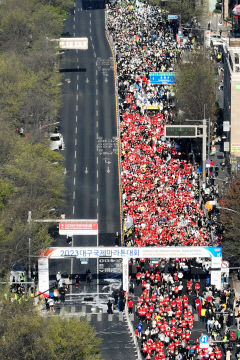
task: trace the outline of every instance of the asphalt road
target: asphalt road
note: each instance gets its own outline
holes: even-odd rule
[[[119,171],[118,164],[117,119],[116,109],[115,86],[112,53],[105,34],[105,6],[103,1],[99,0],[94,1],[76,0],[74,8],[65,21],[63,37],[88,37],[88,50],[66,50],[61,56],[59,65],[62,76],[63,86],[62,108],[60,114],[60,124],[64,139],[64,145],[63,152],[65,156],[66,180],[65,207],[64,211],[67,219],[98,219],[99,227],[99,236],[74,236],[71,246],[106,246],[115,244],[115,233],[120,231]],[[50,260],[50,279],[55,280],[56,272],[60,271],[73,277],[79,273],[81,281],[78,289],[72,288],[73,293],[89,292],[94,293],[103,289],[111,292],[114,285],[106,287],[106,283],[102,279],[98,288],[97,283],[97,259],[90,259],[88,264],[82,264],[79,259]],[[93,275],[92,287],[86,287],[85,274],[87,269],[90,269]],[[57,236],[53,246],[66,246],[66,236]],[[120,283],[113,280],[117,287]],[[118,265],[116,261],[116,269]]]
[[[76,0],[74,9],[66,19],[63,36],[68,37],[88,37],[88,50],[67,50],[61,55],[60,64],[60,69],[63,79],[63,96],[62,101],[63,105],[60,113],[61,121],[61,129],[64,139],[64,153],[66,161],[65,166],[67,172],[65,202],[66,202],[64,211],[67,219],[98,219],[99,227],[99,236],[74,236],[72,245],[79,246],[114,245],[115,233],[120,231],[119,173],[118,168],[117,122],[113,64],[112,53],[105,35],[105,21],[104,2],[100,0],[94,1]],[[74,259],[69,269],[68,262],[56,263],[51,271],[52,275],[59,269],[72,274],[85,273],[86,268],[90,268],[93,274],[96,275],[96,260],[90,260],[88,265],[82,266],[78,260]],[[58,237],[54,246],[66,246],[65,237]]]
[[[60,61],[60,71],[62,75],[63,91],[60,126],[64,139],[63,153],[65,157],[66,179],[65,207],[64,212],[67,219],[98,219],[99,229],[99,236],[74,236],[71,246],[106,246],[115,244],[115,233],[120,231],[119,171],[118,162],[117,122],[113,64],[112,53],[105,35],[105,23],[104,2],[100,0],[94,1],[76,0],[74,9],[65,21],[63,37],[87,37],[89,46],[86,51],[69,50],[62,53]],[[111,293],[115,284],[121,284],[120,280],[116,280],[116,272],[119,273],[119,262],[116,261],[116,268],[113,272],[113,278],[109,285],[101,278],[99,283],[97,279],[97,265],[101,271],[105,271],[103,260],[90,259],[88,263],[83,265],[79,259],[49,260],[50,280],[54,281],[59,270],[64,274],[80,275],[80,283],[78,288],[70,285],[70,293],[66,297],[66,306],[74,304],[76,310],[82,306],[86,292],[97,301],[96,291]],[[101,353],[104,359],[134,359],[135,355],[132,344],[129,340],[127,329],[124,322],[114,321],[110,323],[104,320],[95,322],[92,318],[93,324],[103,339],[101,347]],[[66,237],[57,235],[53,246],[66,246]],[[90,269],[93,275],[93,282],[87,286],[85,279],[86,269]],[[109,296],[100,297],[99,304],[105,307]]]
[[[85,219],[99,219],[99,243],[103,245],[109,240],[109,245],[114,243],[114,233],[120,229],[119,182],[117,154],[117,130],[115,96],[114,79],[112,56],[109,45],[105,36],[105,18],[103,4],[101,0],[95,2],[81,1],[76,2],[75,10],[68,17],[65,24],[64,36],[88,37],[89,47],[87,51],[65,51],[60,63],[60,70],[63,75],[64,88],[63,103],[61,114],[65,148],[67,179],[66,210],[66,218]],[[93,245],[92,237],[75,237],[74,246]],[[91,9],[88,5],[93,4]]]

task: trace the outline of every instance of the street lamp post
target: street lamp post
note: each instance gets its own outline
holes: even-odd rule
[[[208,119],[204,118],[204,119],[197,120],[193,120],[185,119],[186,122],[202,122],[203,124],[202,144],[202,167],[203,165],[202,174],[202,178],[203,182],[205,182],[206,174],[206,164],[207,152],[208,154],[208,160],[210,156],[210,118]],[[207,150],[207,141],[206,143],[207,135],[207,131],[208,133],[208,153]],[[208,132],[207,129],[207,120],[208,122]]]

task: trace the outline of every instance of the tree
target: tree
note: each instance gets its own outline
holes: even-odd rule
[[[59,208],[63,203],[62,197],[64,177],[64,170],[62,166],[63,160],[61,155],[52,151],[44,144],[32,144],[30,139],[20,137],[3,125],[1,128],[0,139],[0,149],[2,155],[0,161],[0,176],[1,180],[0,185],[0,251],[1,255],[0,268],[0,272],[5,273],[18,259],[22,259],[26,260],[28,255],[28,239],[31,238],[31,254],[36,255],[39,249],[50,246],[52,239],[48,232],[48,225],[37,223],[27,224],[28,211],[31,211],[33,219],[48,217],[50,208]]]
[[[74,318],[67,319],[63,319],[57,316],[53,317],[44,317],[37,314],[34,310],[31,300],[26,302],[24,301],[20,304],[16,301],[7,300],[3,301],[3,305],[0,314],[0,356],[1,360],[17,360],[21,359],[34,360],[101,360],[101,356],[98,354],[100,341],[96,336],[94,328],[90,326],[88,322]]]
[[[199,21],[202,17],[204,12],[204,1],[201,2],[201,5],[198,1],[194,0],[171,0],[173,1],[165,0],[148,0],[148,2],[154,5],[157,5],[163,8],[167,13],[177,15],[179,16],[179,21],[183,24],[189,23],[190,24],[193,18],[195,18]]]
[[[231,183],[226,193],[225,194],[224,198],[221,202],[221,206],[231,209],[239,213],[238,214],[231,211],[222,209],[220,218],[223,225],[224,230],[223,235],[223,240],[222,244],[224,252],[227,257],[240,257],[240,245],[239,241],[240,237],[240,175],[238,175]]]
[[[184,112],[184,117],[188,119],[195,120],[195,119],[200,120],[206,118],[214,119],[215,115],[215,74],[212,62],[207,58],[205,54],[199,53],[195,54],[191,54],[181,62],[177,68],[176,83],[176,96],[178,109]]]

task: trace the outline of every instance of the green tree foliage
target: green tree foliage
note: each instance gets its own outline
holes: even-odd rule
[[[171,0],[173,1],[165,0],[167,1],[161,0],[149,0],[146,2],[148,2],[154,5],[160,6],[165,11],[170,14],[177,15],[179,16],[179,20],[182,24],[191,23],[191,21],[194,17],[199,21],[203,15],[204,11],[204,1],[201,2],[201,4],[195,0]]]
[[[63,27],[63,20],[73,5],[73,0],[9,0],[0,2],[0,124],[1,128],[0,139],[0,273],[5,274],[18,259],[26,259],[28,252],[28,238],[31,238],[31,255],[37,254],[39,249],[50,245],[52,239],[49,234],[47,225],[37,223],[27,224],[28,212],[32,211],[32,219],[49,217],[49,209],[54,208],[58,209],[62,202],[64,176],[62,156],[50,150],[46,138],[53,127],[58,115],[61,96],[59,84],[62,79],[57,71],[58,65],[58,43],[50,40],[60,38]],[[23,127],[28,137],[22,138],[14,132],[16,127]]]
[[[240,247],[239,245],[240,231],[240,176],[239,174],[232,182],[229,187],[226,193],[224,198],[221,203],[221,206],[237,211],[239,214],[233,212],[228,210],[221,210],[221,221],[224,227],[224,231],[223,240],[222,244],[224,253],[229,257],[233,256],[240,257]]]
[[[50,317],[43,317],[37,314],[33,309],[31,301],[24,301],[20,304],[15,301],[12,302],[8,300],[3,302],[3,306],[0,315],[0,358],[3,360],[17,360],[21,359],[34,360],[102,360],[98,352],[100,341],[96,336],[94,329],[85,321],[79,320],[74,318],[70,319],[62,319],[58,316]]]
[[[13,265],[16,260],[20,258],[26,259],[28,252],[28,238],[32,238],[31,247],[31,253],[36,254],[39,249],[50,245],[51,239],[48,233],[48,229],[47,225],[36,223],[31,225],[27,224],[28,211],[32,211],[32,219],[48,217],[50,208],[58,208],[62,203],[62,196],[64,176],[63,173],[63,159],[61,155],[52,151],[44,144],[37,143],[33,145],[28,138],[20,137],[3,126],[0,135],[0,147],[2,154],[0,165],[0,235],[1,271],[3,272]]]
[[[179,110],[184,111],[184,118],[193,120],[198,119],[209,118],[214,119],[215,113],[215,74],[212,62],[203,53],[199,53],[195,54],[192,54],[185,58],[180,64],[177,69],[176,84],[176,97]]]
[[[67,5],[62,1],[57,1],[52,3],[47,1],[42,3],[36,0],[9,0],[0,4],[0,117],[8,122],[11,126],[23,126],[25,130],[34,137],[40,137],[39,128],[55,121],[60,105],[60,91],[59,84],[61,80],[60,74],[56,70],[58,66],[57,52],[58,48],[58,42],[50,40],[60,38],[63,27],[63,20],[66,16],[66,9],[68,9],[73,5],[73,1],[69,0]]]

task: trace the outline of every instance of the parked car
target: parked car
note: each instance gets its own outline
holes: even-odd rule
[[[51,133],[50,136],[50,144],[49,146],[51,150],[58,150],[62,149],[63,145],[63,137],[61,133]]]

